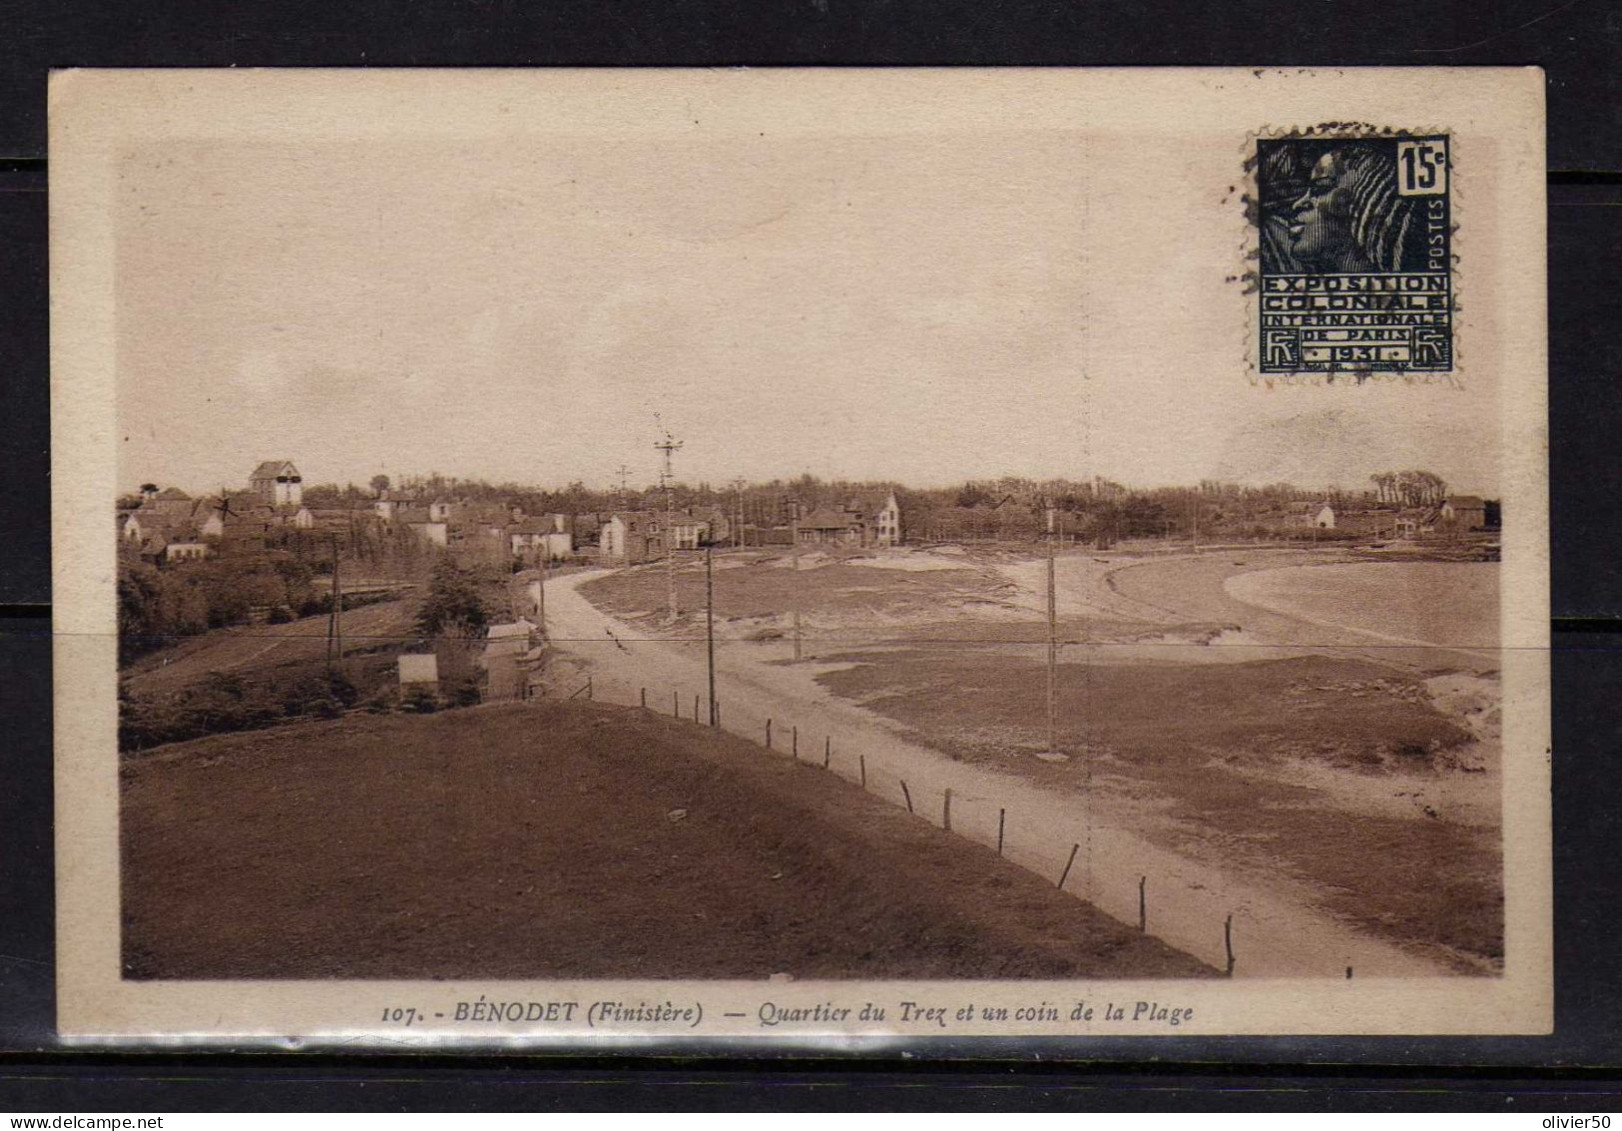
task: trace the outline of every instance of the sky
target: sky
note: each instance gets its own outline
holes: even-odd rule
[[[936,486],[972,478],[1094,476],[1147,486],[1211,479],[1363,488],[1374,471],[1425,467],[1465,492],[1498,491],[1497,374],[1481,365],[1451,384],[1264,387],[1245,372],[1254,298],[1242,290],[1244,219],[1234,190],[1242,154],[1220,140],[1010,128],[996,133],[776,137],[744,132],[614,137],[532,135],[453,142],[255,143],[198,139],[132,147],[122,159],[115,232],[121,490],[149,481],[197,492],[242,484],[260,459],[292,458],[309,484],[430,473],[547,485],[653,482],[664,429],[683,442],[675,474],[688,483],[812,475]]]

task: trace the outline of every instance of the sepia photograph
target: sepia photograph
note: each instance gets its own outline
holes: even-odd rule
[[[1550,1023],[1547,560],[1541,77],[1534,70],[1353,71],[60,72],[51,89],[60,1023],[79,1040],[296,1038],[427,1041],[1546,1032]]]

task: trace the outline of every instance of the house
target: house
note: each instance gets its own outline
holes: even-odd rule
[[[167,522],[154,513],[143,514],[141,508],[128,513],[123,519],[120,528],[121,537],[129,543],[140,545],[157,532],[159,525],[167,526]]]
[[[200,524],[218,509],[217,500],[206,498],[194,498],[178,488],[171,487],[160,492],[143,491],[141,505],[126,514],[130,516],[138,515],[148,519],[158,517],[173,524]]]
[[[457,505],[448,523],[451,537],[458,542],[481,541],[500,544],[505,542],[510,519],[507,509],[501,506]]]
[[[695,550],[701,548],[710,538],[711,525],[708,520],[697,518],[689,514],[676,514],[671,518],[670,527],[672,544],[676,550]]]
[[[428,505],[428,513],[430,521],[450,523],[453,511],[453,505],[450,501],[442,499],[436,499]]]
[[[1486,528],[1486,504],[1483,498],[1471,495],[1456,495],[1448,497],[1441,507],[1440,520],[1458,530],[1480,530]]]
[[[718,544],[731,541],[733,536],[733,522],[724,509],[720,507],[707,506],[690,508],[688,513],[691,518],[705,524],[703,540]]]
[[[795,539],[800,544],[834,543],[858,546],[862,544],[862,532],[858,517],[846,511],[836,511],[830,508],[820,508],[795,522]]]
[[[442,548],[448,545],[448,526],[447,522],[431,520],[427,507],[401,506],[396,509],[394,522],[409,529],[425,542]]]
[[[287,504],[275,507],[275,517],[278,524],[282,526],[302,530],[311,530],[315,524],[314,514],[310,509],[302,505]]]
[[[895,493],[891,490],[883,504],[873,516],[873,544],[882,547],[893,547],[902,543],[901,511]]]
[[[604,564],[633,565],[662,558],[666,549],[666,535],[661,529],[663,525],[660,514],[648,511],[614,512],[601,528],[599,536],[599,556]]]
[[[160,511],[167,514],[189,514],[194,506],[195,500],[181,489],[172,486],[156,493],[143,493],[143,507]]]
[[[417,502],[417,495],[414,491],[398,490],[386,490],[379,493],[378,497],[373,503],[373,508],[376,515],[385,522],[392,522],[396,520],[399,510]]]
[[[820,508],[801,518],[795,523],[796,539],[801,544],[830,543],[863,547],[888,547],[898,545],[902,542],[902,526],[900,505],[892,490],[884,495],[882,503],[872,496],[865,499],[853,498],[847,501],[842,509]],[[1029,522],[1029,509],[1011,503],[1008,513]]]
[[[129,514],[124,521],[121,532],[124,541],[135,548],[144,557],[162,561],[165,548],[175,535],[175,522],[161,513],[140,508]]]
[[[544,519],[528,519],[507,528],[510,551],[514,557],[531,556],[548,560],[560,560],[569,556],[573,550],[573,539],[569,533],[556,529],[557,524],[551,519],[564,516],[548,516]]]
[[[193,522],[201,538],[217,540],[223,539],[225,531],[225,520],[219,503],[212,499],[199,500],[204,505],[193,513]]]
[[[302,478],[295,465],[290,460],[269,460],[258,465],[251,474],[249,484],[251,492],[265,502],[273,506],[298,505],[302,502]]]
[[[487,673],[485,701],[503,701],[524,698],[529,682],[529,673],[526,661],[533,649],[536,626],[526,618],[519,618],[516,622],[492,625],[488,630],[482,661]]]
[[[143,491],[141,505],[123,514],[119,528],[120,540],[136,548],[144,556],[163,563],[204,558],[211,548],[208,543],[218,541],[224,535],[224,525],[219,502],[210,498],[193,498],[177,488]]]
[[[1336,524],[1336,513],[1327,502],[1293,501],[1286,506],[1286,522],[1288,526],[1321,529],[1334,529]]]

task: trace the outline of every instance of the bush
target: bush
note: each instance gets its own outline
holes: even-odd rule
[[[401,707],[404,711],[423,714],[436,712],[440,705],[438,695],[419,686],[413,686],[406,691],[402,697]]]
[[[129,693],[127,685],[120,683],[119,749],[133,752],[166,743],[267,726],[292,718],[337,718],[363,698],[362,682],[370,695],[369,710],[388,710],[394,702],[392,684],[376,682],[392,676],[392,665],[364,665],[353,675],[337,667],[327,668],[312,663],[288,666],[254,674],[251,680],[232,673],[213,673],[177,694],[146,698]]]
[[[312,713],[321,718],[329,719],[341,717],[344,712],[344,707],[338,700],[331,698],[324,698],[314,702]]]
[[[354,706],[361,693],[351,678],[342,669],[334,668],[327,673],[326,680],[329,694],[344,707]]]

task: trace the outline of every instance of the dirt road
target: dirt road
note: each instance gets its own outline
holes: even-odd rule
[[[1402,950],[1311,908],[1307,894],[1284,877],[1266,887],[1237,883],[1217,866],[1156,847],[1096,808],[1090,792],[1059,794],[1016,777],[953,761],[943,754],[904,739],[898,726],[828,692],[814,680],[828,665],[790,665],[788,644],[717,640],[716,683],[724,729],[764,742],[769,719],[774,749],[797,749],[802,761],[827,761],[829,769],[940,825],[947,820],[946,790],[951,790],[950,819],[953,832],[991,846],[1002,840],[1005,856],[1054,881],[1124,923],[1138,924],[1140,879],[1146,896],[1149,932],[1220,969],[1226,965],[1225,921],[1231,914],[1235,977],[1342,976],[1349,965],[1358,977],[1433,976],[1451,972],[1444,963]],[[596,698],[626,704],[646,702],[650,710],[703,715],[707,688],[704,640],[650,638],[602,613],[575,590],[601,571],[555,579],[547,584],[547,626],[554,644],[594,668]]]

